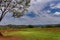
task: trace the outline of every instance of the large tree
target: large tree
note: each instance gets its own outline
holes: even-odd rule
[[[0,22],[2,20],[6,13],[11,12],[13,12],[13,17],[17,18],[16,17],[18,18],[19,17],[24,15],[24,14],[28,9],[28,8],[30,5],[29,6],[30,0],[0,0]],[[0,36],[4,36],[3,35],[0,31]]]
[[[0,21],[1,21],[7,12],[13,12],[13,17],[17,17],[17,18],[21,16],[27,11],[29,6],[30,6],[29,3],[30,5],[30,0],[0,0]]]

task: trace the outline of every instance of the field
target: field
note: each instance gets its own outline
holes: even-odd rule
[[[13,30],[0,30],[0,33],[1,31],[4,36],[0,37],[0,40],[60,40],[60,28],[21,28],[23,29]]]

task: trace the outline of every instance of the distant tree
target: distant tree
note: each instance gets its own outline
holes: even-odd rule
[[[34,26],[30,25],[28,25],[28,28],[34,28]]]
[[[30,0],[0,0],[0,21],[1,21],[7,12],[13,12],[13,17],[17,18],[16,17],[19,18],[17,17],[23,16],[23,15],[28,9],[28,8],[30,5],[29,6]]]

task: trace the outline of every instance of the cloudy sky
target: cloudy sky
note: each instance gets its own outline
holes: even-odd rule
[[[16,18],[12,17],[12,13],[7,13],[3,19],[0,23],[0,25],[6,25],[10,24],[17,25],[38,25],[51,24],[56,24],[60,23],[60,0],[31,0],[30,6],[31,5],[29,8],[29,11],[28,12],[24,14],[25,15],[19,18]]]

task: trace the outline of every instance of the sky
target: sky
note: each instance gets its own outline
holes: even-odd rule
[[[22,16],[20,18],[16,18],[12,17],[12,13],[7,13],[0,23],[0,25],[10,25],[8,24],[17,25],[39,25],[52,24],[60,24],[60,0],[31,0],[30,5],[29,9],[28,7],[28,12],[27,12]]]

